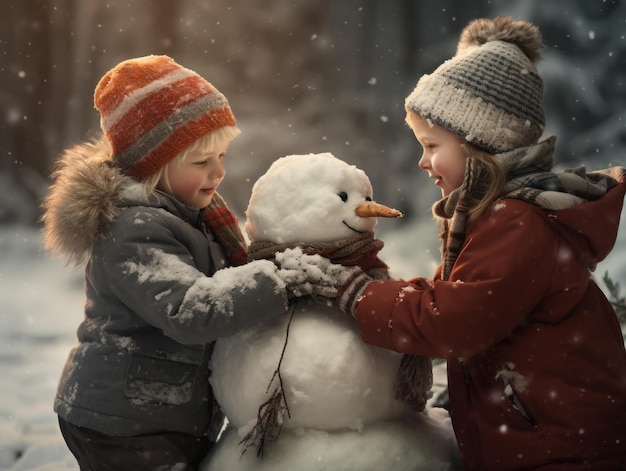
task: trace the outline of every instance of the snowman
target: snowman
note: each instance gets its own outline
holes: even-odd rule
[[[200,468],[204,471],[258,471],[385,470],[390,471],[459,469],[458,453],[447,410],[425,406],[432,383],[432,367],[429,359],[401,354],[366,344],[360,339],[355,319],[309,296],[292,300],[289,313],[280,319],[217,341],[213,352],[211,382],[215,396],[227,418],[227,425],[213,450]],[[377,256],[383,244],[373,236],[378,217],[400,217],[400,212],[373,202],[371,182],[363,171],[327,153],[289,156],[278,159],[254,185],[248,208],[245,229],[251,243],[249,249],[250,259],[273,258],[289,251],[319,254],[343,265],[358,265],[373,278],[389,278],[387,267]],[[412,363],[410,399],[401,397],[402,369]]]

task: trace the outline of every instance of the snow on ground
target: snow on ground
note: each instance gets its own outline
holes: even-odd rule
[[[0,378],[0,468],[9,471],[77,471],[78,467],[60,435],[52,405],[57,381],[67,354],[75,341],[75,331],[82,317],[83,293],[82,271],[66,268],[62,261],[48,258],[40,249],[41,240],[36,228],[17,226],[0,226]],[[434,238],[434,226],[427,216],[418,223],[402,220],[381,222],[377,230],[378,237],[386,244],[380,256],[392,267],[395,276],[407,277],[417,275],[428,276],[433,273],[437,255],[437,244]],[[626,279],[626,211],[624,211],[617,245],[609,260],[598,267],[596,276],[600,281],[606,269],[625,292]],[[437,387],[445,383],[442,369],[437,369],[435,380]]]
[[[75,340],[75,331],[82,317],[82,273],[65,268],[62,261],[48,259],[40,249],[41,238],[35,228],[0,226],[0,378],[0,390],[0,469],[50,471],[78,470],[78,466],[67,449],[59,432],[52,404],[57,382],[65,359]]]

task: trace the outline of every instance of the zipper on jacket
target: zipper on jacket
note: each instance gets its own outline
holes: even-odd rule
[[[534,428],[538,427],[537,421],[529,411],[524,405],[516,392],[512,386],[508,378],[503,375],[502,374],[499,378],[502,384],[504,393],[507,398],[512,404],[514,409],[518,411],[530,426]]]

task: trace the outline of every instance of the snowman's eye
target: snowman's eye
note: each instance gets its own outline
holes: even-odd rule
[[[344,202],[346,202],[348,198],[348,196],[346,192],[341,192],[337,194],[341,199]]]
[[[372,201],[372,198],[368,196],[364,199],[366,199],[366,201]]]

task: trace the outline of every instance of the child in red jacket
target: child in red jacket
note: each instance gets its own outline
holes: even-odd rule
[[[442,191],[442,199],[435,203],[432,211],[441,224],[441,265],[432,279],[374,281],[356,273],[330,302],[356,317],[364,341],[404,353],[447,358],[452,422],[467,470],[549,469],[553,470],[626,469],[626,353],[620,327],[613,308],[589,274],[609,253],[615,241],[626,187],[626,168],[587,173],[583,167],[559,173],[552,172],[555,138],[540,140],[544,127],[542,80],[535,65],[543,46],[539,30],[530,23],[499,18],[474,20],[463,30],[456,55],[429,75],[424,75],[406,100],[407,122],[424,151],[419,165]]]

